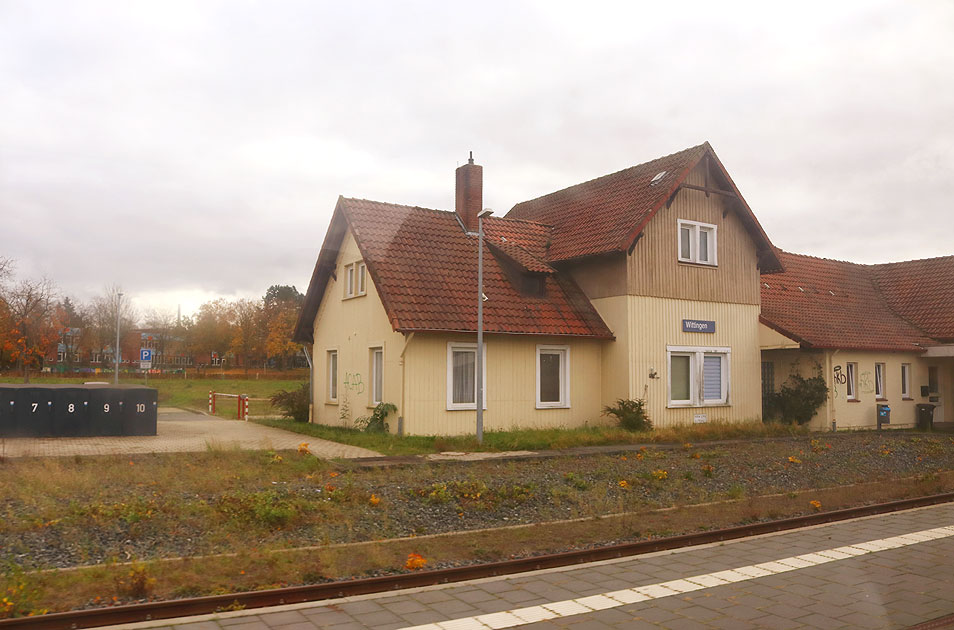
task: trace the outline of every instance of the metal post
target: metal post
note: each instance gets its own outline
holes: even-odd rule
[[[483,265],[482,244],[484,236],[483,231],[483,211],[478,216],[478,236],[477,240],[478,256],[478,281],[477,304],[477,346],[475,371],[476,393],[476,436],[478,444],[482,444],[483,438],[483,390],[484,386],[483,379]]]
[[[118,386],[119,382],[120,357],[121,353],[120,346],[120,326],[121,304],[123,293],[119,292],[117,295],[117,306],[116,329],[116,344],[114,350],[115,365],[114,384]]]

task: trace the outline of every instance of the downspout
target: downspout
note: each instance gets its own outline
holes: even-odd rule
[[[399,436],[404,436],[404,415],[405,409],[407,388],[406,369],[406,363],[405,354],[408,347],[415,335],[415,331],[405,335],[405,343],[400,355],[402,372],[401,410],[400,408],[401,415],[398,418],[398,427],[397,432]]]
[[[309,417],[308,419],[309,423],[313,423],[314,395],[314,389],[313,385],[314,381],[313,376],[314,370],[311,352],[313,352],[313,344],[310,352],[306,344],[302,344],[302,351],[305,357],[309,367]]]
[[[830,383],[828,390],[828,418],[832,433],[836,431],[837,427],[834,408],[834,398],[833,357],[841,350],[837,349],[826,353],[826,371],[825,380]]]

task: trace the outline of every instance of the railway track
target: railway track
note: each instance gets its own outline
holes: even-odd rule
[[[39,616],[0,620],[0,630],[68,630],[173,618],[210,613],[239,608],[250,609],[287,604],[299,603],[462,581],[617,558],[728,540],[922,507],[954,501],[954,492],[825,512],[797,517],[671,537],[460,567],[422,571],[389,576],[348,580],[311,585],[109,607],[48,614]]]

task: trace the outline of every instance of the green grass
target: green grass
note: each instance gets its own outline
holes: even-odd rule
[[[587,427],[572,429],[527,429],[485,432],[483,444],[478,444],[474,436],[398,436],[393,434],[367,433],[355,429],[297,422],[282,417],[255,420],[262,424],[319,438],[370,449],[388,455],[402,455],[423,454],[447,451],[502,451],[564,449],[573,447],[658,443],[675,443],[680,444],[729,439],[806,435],[810,432],[806,428],[777,424],[749,423],[714,423],[661,429],[645,432],[630,432],[613,426]]]
[[[298,380],[271,380],[205,378],[201,379],[161,378],[149,378],[148,383],[142,378],[120,378],[120,384],[147,385],[158,390],[158,399],[160,406],[166,406],[205,411],[208,407],[208,396],[210,391],[238,394],[247,394],[252,398],[269,398],[279,390],[290,390],[299,387],[302,381]],[[86,377],[33,377],[30,384],[55,384],[78,383],[94,380],[110,380],[108,375],[90,375]],[[237,399],[221,398],[217,400],[217,416],[225,418],[237,418]],[[264,415],[277,413],[268,402],[251,401],[250,406],[250,415]],[[22,379],[15,377],[0,378],[0,382],[22,383]]]
[[[331,441],[366,448],[387,455],[411,455],[438,452],[434,445],[436,438],[432,436],[410,436],[400,437],[395,435],[379,433],[367,433],[356,429],[298,422],[288,418],[260,418],[252,421],[265,425]]]

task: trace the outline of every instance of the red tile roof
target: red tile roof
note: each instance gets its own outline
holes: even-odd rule
[[[915,324],[933,338],[946,342],[954,342],[954,256],[943,257],[875,265],[871,267],[875,283],[890,307],[907,320]]]
[[[755,241],[760,254],[760,265],[764,273],[779,270],[771,243],[707,141],[700,145],[601,177],[528,201],[516,204],[507,214],[508,218],[527,219],[553,226],[552,244],[547,253],[548,261],[563,261],[612,252],[627,251],[648,222],[679,188],[690,171],[707,155],[711,156],[716,175],[725,187],[737,195],[741,208],[740,216]],[[661,173],[665,174],[654,183],[654,178]]]
[[[937,342],[891,309],[876,283],[876,270],[870,266],[777,251],[785,271],[762,278],[761,299],[761,320],[766,324],[808,347],[865,350],[918,351]]]
[[[311,282],[295,335],[298,340],[311,341],[311,326],[334,263],[346,225],[350,227],[394,329],[398,331],[476,331],[477,252],[475,235],[466,235],[455,213],[358,199],[340,198]],[[488,299],[484,304],[484,328],[485,332],[610,338],[614,336],[584,294],[568,276],[553,271],[543,260],[550,228],[527,221],[491,217],[484,221],[486,239],[528,270],[547,274],[545,297],[534,297],[523,294],[512,284],[491,248],[484,248],[484,292]]]

